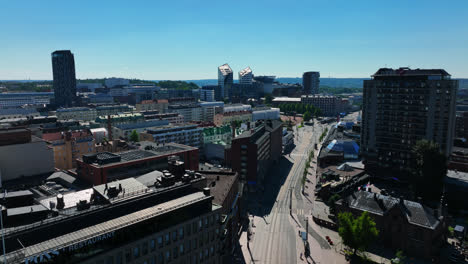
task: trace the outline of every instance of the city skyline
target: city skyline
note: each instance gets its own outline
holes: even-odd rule
[[[92,10],[85,4],[71,4],[68,8],[74,12],[61,12],[61,5],[28,2],[28,9],[24,9],[24,4],[15,2],[4,3],[4,23],[1,30],[10,41],[0,43],[0,80],[52,80],[50,53],[56,50],[70,49],[75,55],[77,79],[112,77],[134,78],[150,80],[216,79],[216,66],[228,63],[235,73],[249,66],[256,75],[274,75],[284,77],[298,77],[307,71],[320,71],[323,77],[350,78],[367,78],[380,67],[444,68],[456,78],[468,77],[468,68],[466,62],[468,51],[468,22],[463,18],[468,8],[468,2],[455,1],[448,5],[413,3],[409,5],[403,1],[390,6],[367,2],[355,3],[341,1],[333,4],[312,2],[297,2],[290,4],[267,2],[250,3],[247,8],[243,3],[225,8],[223,3],[212,2],[194,3],[149,3],[144,6],[127,3],[93,3]]]

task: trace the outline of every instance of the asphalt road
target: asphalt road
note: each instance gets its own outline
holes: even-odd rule
[[[304,215],[311,212],[304,212],[304,202],[301,193],[302,186],[301,181],[302,175],[309,153],[313,148],[325,126],[316,123],[316,126],[305,126],[297,131],[295,129],[295,149],[291,152],[290,156],[283,157],[280,162],[272,167],[269,175],[270,179],[269,183],[265,187],[264,193],[260,193],[251,197],[249,203],[250,211],[253,216],[254,233],[250,246],[255,263],[296,263],[297,259],[297,247],[303,248],[303,245],[296,245],[296,239],[297,233],[294,225],[297,224],[290,214],[291,192],[293,192],[292,199],[292,206],[293,212],[297,217],[301,225],[305,228]],[[322,248],[330,248],[325,239],[314,233],[309,230],[314,238],[317,240]]]

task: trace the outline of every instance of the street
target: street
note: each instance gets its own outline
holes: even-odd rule
[[[253,260],[247,258],[245,263],[297,263],[301,261],[300,255],[304,252],[303,242],[298,235],[298,230],[305,230],[305,218],[311,215],[314,197],[309,197],[305,199],[301,192],[302,186],[301,181],[305,165],[310,151],[314,149],[314,143],[318,143],[318,139],[326,127],[332,124],[321,124],[316,121],[314,126],[305,126],[301,128],[294,127],[295,141],[296,148],[288,155],[283,156],[280,162],[271,168],[268,183],[265,187],[264,193],[251,194],[248,204],[252,234],[250,244]],[[323,236],[319,234],[310,226],[314,226],[309,222],[309,241],[313,258],[308,258],[314,263],[326,263],[318,261],[329,255],[333,251]],[[309,180],[315,178],[315,169],[310,168],[308,172],[314,174],[308,176]],[[289,211],[292,204],[292,212]]]

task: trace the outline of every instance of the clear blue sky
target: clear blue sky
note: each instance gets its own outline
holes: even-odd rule
[[[236,73],[249,65],[257,75],[267,74],[282,77],[300,77],[304,71],[316,70],[321,72],[322,77],[368,77],[380,67],[410,66],[416,68],[444,68],[455,77],[468,77],[468,0],[444,1],[395,0],[389,1],[312,1],[257,1],[210,1],[206,0],[176,1],[82,1],[26,1],[0,1],[0,79],[52,79],[50,53],[58,49],[71,49],[75,56],[77,78],[111,77],[111,76],[157,80],[162,79],[217,79],[217,66],[228,62]]]

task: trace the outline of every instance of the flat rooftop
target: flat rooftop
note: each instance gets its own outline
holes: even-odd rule
[[[198,192],[184,196],[132,213],[107,221],[69,233],[54,238],[37,244],[14,251],[7,254],[7,259],[9,263],[16,263],[16,261],[21,261],[28,257],[35,256],[39,254],[53,249],[58,251],[62,249],[101,235],[111,233],[143,221],[156,216],[164,214],[182,207],[199,202],[206,199],[210,199],[210,197],[205,195],[201,192]]]

